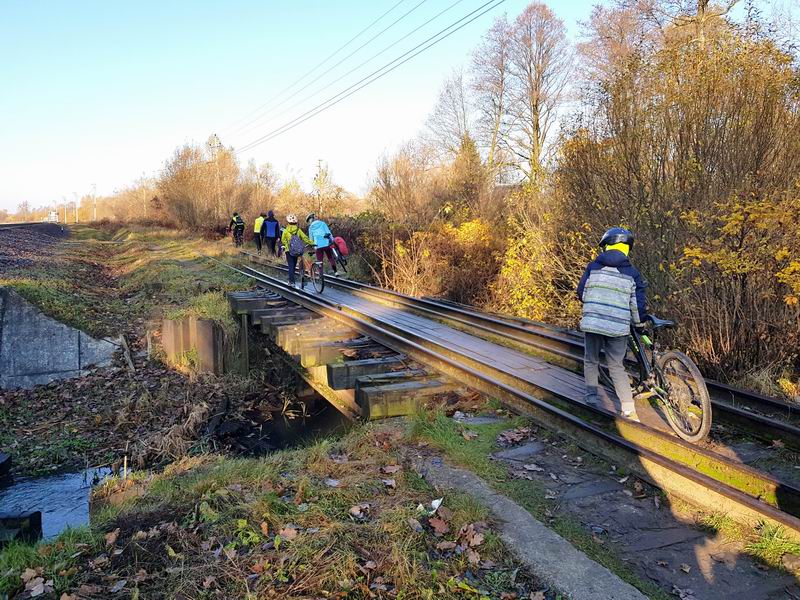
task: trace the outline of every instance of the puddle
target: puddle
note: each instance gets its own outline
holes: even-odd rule
[[[110,469],[105,468],[36,478],[18,478],[10,486],[0,488],[0,513],[13,514],[41,511],[43,536],[45,539],[52,538],[68,527],[75,527],[86,525],[89,520],[89,495],[93,484],[110,474]]]
[[[319,409],[304,418],[300,416],[289,417],[279,412],[272,412],[267,415],[258,411],[249,411],[244,413],[244,419],[226,421],[219,427],[216,438],[227,452],[238,455],[260,456],[273,451],[306,445],[324,437],[342,435],[352,424],[330,404],[322,403]]]

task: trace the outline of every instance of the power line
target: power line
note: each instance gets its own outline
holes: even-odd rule
[[[264,103],[240,119],[235,122],[225,130],[229,130],[256,113],[257,113],[288,91],[330,60],[385,17],[406,0],[400,0],[391,7],[336,50],[292,83],[273,96]]]
[[[249,143],[235,152],[237,154],[251,149],[288,131],[328,109],[391,72],[431,47],[437,44],[503,3],[506,0],[490,0],[484,4],[405,53],[401,55],[354,84],[280,127]],[[466,19],[470,19],[443,35],[442,34]],[[386,68],[401,59],[403,60],[381,73]],[[476,15],[477,11],[483,11]]]
[[[312,81],[295,91],[271,108],[274,110],[284,105],[290,100],[315,83],[315,81],[325,76],[362,49],[415,11],[428,0],[421,0],[417,4],[386,27],[332,66]],[[244,128],[261,120],[268,115],[264,114],[251,120],[228,134],[233,136]],[[293,108],[290,106],[279,114],[283,114]]]
[[[303,104],[310,99],[328,89],[365,65],[369,63],[412,35],[444,14],[464,0],[456,0],[456,1],[415,28],[358,65],[330,82],[321,88],[310,94],[292,106],[272,116],[266,122],[274,121],[297,106]],[[311,86],[312,82],[296,91],[290,98]],[[254,123],[262,120],[265,115],[252,121]],[[331,71],[329,70],[321,75],[323,76]]]

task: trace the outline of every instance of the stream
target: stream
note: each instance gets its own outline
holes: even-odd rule
[[[0,488],[0,515],[14,515],[42,511],[42,535],[44,539],[52,539],[68,527],[78,527],[90,523],[89,500],[92,487],[109,475],[111,471],[108,467],[41,477],[17,477],[8,485]],[[241,456],[261,456],[275,450],[305,445],[319,438],[344,433],[350,424],[332,405],[324,403],[314,414],[306,417],[289,418],[279,413],[272,413],[269,420],[258,422],[253,420],[243,423],[223,424],[224,432],[220,440],[230,453]]]

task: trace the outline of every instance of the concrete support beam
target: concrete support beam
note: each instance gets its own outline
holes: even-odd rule
[[[407,359],[401,355],[383,358],[358,360],[327,364],[327,376],[328,384],[334,389],[347,389],[356,387],[356,379],[363,376],[380,374],[402,366]]]
[[[356,388],[356,401],[361,411],[362,417],[368,420],[373,420],[398,416],[407,416],[416,414],[423,400],[435,395],[453,390],[457,387],[441,380],[429,380],[427,381],[414,381],[385,385],[364,387],[359,383]]]

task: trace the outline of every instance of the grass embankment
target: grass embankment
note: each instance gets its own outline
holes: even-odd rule
[[[69,532],[35,549],[15,544],[0,555],[0,591],[16,593],[38,577],[59,593],[78,593],[104,598],[115,589],[125,589],[126,597],[257,598],[557,598],[552,590],[544,594],[535,581],[518,569],[490,523],[486,509],[464,494],[448,494],[438,511],[431,507],[436,495],[425,481],[401,464],[404,433],[385,425],[360,427],[339,441],[322,441],[304,449],[278,452],[263,459],[233,460],[210,456],[187,459],[142,482],[144,494],[119,506],[108,505],[97,513],[92,531]],[[121,487],[119,482],[109,482],[96,496],[112,493]]]
[[[491,459],[492,453],[502,449],[496,442],[499,433],[511,427],[531,426],[530,422],[521,417],[500,423],[470,426],[477,436],[466,440],[459,424],[438,411],[419,414],[414,423],[414,434],[442,451],[454,462],[471,470],[484,479],[495,489],[515,501],[594,560],[602,564],[651,597],[665,600],[671,597],[653,583],[642,579],[628,563],[609,545],[598,542],[586,528],[572,515],[560,509],[557,498],[549,498],[546,490],[540,482],[523,479],[515,479],[510,476],[507,466]],[[781,568],[781,558],[787,554],[800,554],[800,544],[790,539],[781,527],[765,525],[753,529],[740,525],[724,515],[704,513],[675,498],[669,498],[673,510],[688,519],[693,519],[698,527],[724,536],[733,542],[741,542],[741,551],[774,568]],[[588,456],[572,444],[566,442],[562,449],[570,459]],[[626,474],[618,468],[617,473],[621,476]]]
[[[171,230],[75,226],[67,238],[16,231],[12,240],[5,231],[0,238],[1,250],[14,258],[0,265],[0,285],[14,289],[52,317],[99,337],[124,335],[134,351],[145,348],[146,332],[163,316],[194,315],[215,320],[230,333],[235,327],[224,292],[248,288],[251,282],[204,256],[224,258],[233,251],[229,243],[208,241]],[[213,409],[223,389],[232,401],[252,393],[249,382],[190,381],[157,362],[134,356],[135,374],[119,368],[101,369],[84,378],[53,383],[26,391],[9,391],[0,398],[0,449],[13,454],[16,473],[42,474],[63,468],[112,463],[122,458],[123,451],[138,455],[141,460],[172,457],[203,424],[187,421]]]
[[[70,228],[70,237],[63,241],[54,239],[45,247],[32,248],[27,254],[24,266],[4,270],[0,276],[0,285],[12,288],[52,317],[96,336],[114,335],[128,329],[138,337],[145,332],[133,329],[142,326],[147,319],[183,312],[218,320],[224,325],[230,325],[223,292],[249,287],[247,279],[204,257],[224,258],[233,252],[228,241],[209,241],[172,230],[123,227],[106,228],[78,225]]]

